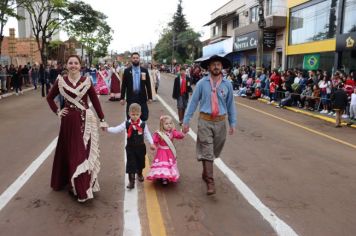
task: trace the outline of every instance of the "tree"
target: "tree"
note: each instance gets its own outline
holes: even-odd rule
[[[74,17],[71,18],[68,22],[66,29],[69,35],[73,37],[77,40],[82,44],[82,53],[84,48],[85,48],[89,58],[89,62],[91,65],[93,57],[101,57],[106,55],[108,47],[112,39],[112,30],[110,26],[105,22],[107,16],[100,12],[95,10],[89,5],[81,1],[76,1],[68,7],[68,9]]]
[[[2,44],[4,37],[3,33],[4,29],[9,17],[14,17],[18,19],[22,19],[16,12],[16,8],[22,3],[18,4],[15,0],[1,0],[0,3],[0,58],[1,56],[1,52]]]
[[[172,22],[168,23],[168,27],[164,29],[157,44],[156,43],[154,59],[162,63],[165,60],[169,60],[173,63],[175,61],[179,63],[191,62],[199,53],[202,46],[202,44],[199,39],[201,35],[190,28],[188,22],[187,22],[183,13],[182,0],[179,0],[177,10],[173,17]]]
[[[178,33],[182,32],[186,31],[189,26],[189,25],[187,22],[183,13],[182,2],[182,0],[179,0],[179,5],[178,3],[177,9],[173,17],[173,21],[168,24],[171,28],[175,34],[180,34]]]
[[[32,30],[34,35],[41,55],[41,59],[44,64],[47,64],[48,45],[54,33],[59,31],[64,22],[72,16],[67,12],[67,7],[69,3],[67,0],[38,0],[26,1],[20,0],[24,9],[28,11],[30,16],[30,20],[32,25]]]

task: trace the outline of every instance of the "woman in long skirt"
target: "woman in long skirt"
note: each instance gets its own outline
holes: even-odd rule
[[[120,99],[121,94],[120,93],[121,90],[120,85],[120,77],[116,68],[114,67],[110,69],[112,70],[111,80],[110,95],[109,101],[119,101]]]
[[[79,202],[83,202],[89,199],[93,198],[93,192],[99,191],[98,173],[100,169],[99,154],[99,143],[98,124],[97,119],[87,103],[89,98],[100,120],[100,126],[104,131],[107,126],[96,92],[89,77],[80,77],[80,57],[73,55],[67,60],[68,76],[63,77],[59,75],[47,97],[48,102],[52,111],[58,115],[61,121],[60,131],[53,164],[51,186],[56,191],[67,188],[70,193],[77,197]],[[54,101],[55,97],[60,94],[64,97],[64,107],[61,111]]]
[[[101,66],[100,70],[98,70],[97,81],[96,85],[95,86],[96,93],[100,95],[108,95],[109,93],[109,88],[106,82],[106,78],[108,75],[108,73],[104,67],[105,66]]]

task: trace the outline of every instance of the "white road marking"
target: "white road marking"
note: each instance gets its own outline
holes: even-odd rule
[[[56,137],[49,145],[40,155],[40,156],[36,158],[20,176],[1,194],[0,199],[0,212],[14,196],[30,178],[37,170],[41,165],[49,156],[55,148],[56,146],[58,137]]]
[[[1,194],[0,199],[0,211],[3,209],[14,196],[23,186],[37,170],[41,165],[49,156],[56,147],[58,136],[54,138],[54,139],[40,155],[40,156],[36,158],[20,176]],[[93,107],[91,103],[89,103],[89,107]]]
[[[124,218],[124,226],[123,235],[126,236],[141,236],[141,228],[140,219],[138,211],[138,200],[137,183],[134,189],[129,190],[125,187],[127,186],[129,182],[127,176],[127,174],[125,174],[124,195],[124,210],[123,214]],[[124,153],[125,167],[126,169],[126,164],[127,160],[126,159],[126,150],[124,147]],[[125,131],[125,146],[126,148],[127,140],[127,135]]]
[[[288,225],[266,206],[262,202],[253,192],[219,157],[214,162],[215,164],[220,170],[233,184],[236,188],[243,196],[249,203],[251,205],[263,216],[266,221],[268,221],[278,235],[283,236],[297,236],[297,233]],[[178,116],[168,104],[158,95],[156,95],[157,98],[162,104],[171,114],[178,121]],[[193,139],[196,143],[197,136],[191,128],[188,133]]]

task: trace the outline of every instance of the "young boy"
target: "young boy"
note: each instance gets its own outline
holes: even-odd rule
[[[132,103],[129,108],[128,114],[130,119],[125,121],[119,125],[115,127],[109,127],[107,132],[114,133],[119,133],[126,130],[127,134],[126,157],[127,155],[126,173],[128,174],[129,182],[127,186],[128,189],[133,189],[135,186],[135,174],[137,174],[138,180],[143,183],[144,179],[142,171],[145,167],[145,163],[146,147],[144,141],[144,137],[150,144],[152,150],[156,150],[150,133],[146,123],[140,120],[141,112],[141,106],[136,103]]]

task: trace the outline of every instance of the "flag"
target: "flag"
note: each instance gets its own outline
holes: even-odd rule
[[[320,54],[309,54],[304,56],[303,65],[303,69],[310,70],[315,70],[319,69],[320,63]]]

